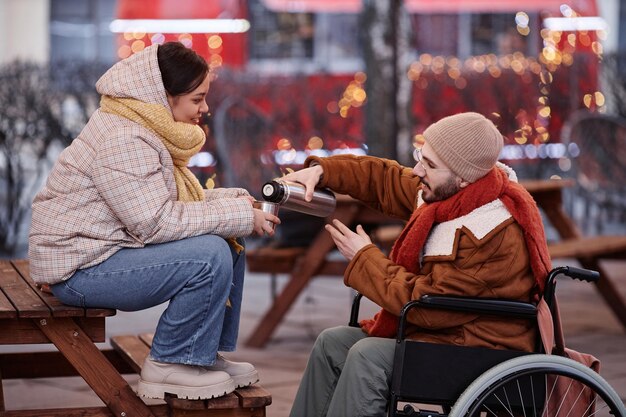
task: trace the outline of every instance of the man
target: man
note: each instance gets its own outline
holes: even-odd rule
[[[388,215],[409,220],[388,257],[373,244],[360,225],[353,231],[337,220],[326,226],[341,253],[350,261],[344,276],[345,283],[383,308],[373,319],[361,321],[361,329],[344,326],[325,330],[318,336],[291,411],[291,417],[315,417],[384,416],[386,409],[393,359],[397,318],[404,304],[425,294],[454,295],[505,298],[528,302],[537,299],[543,290],[544,280],[550,265],[542,222],[536,205],[529,194],[516,181],[515,172],[496,161],[503,146],[503,137],[491,121],[476,113],[462,113],[445,118],[427,128],[424,133],[425,145],[413,153],[417,162],[412,170],[387,159],[346,155],[306,159],[306,168],[284,177],[305,184],[309,197],[316,186],[327,187],[338,193],[345,193]],[[534,327],[525,320],[504,320],[461,313],[432,311],[415,311],[409,318],[408,337],[428,342],[532,351],[534,343]]]

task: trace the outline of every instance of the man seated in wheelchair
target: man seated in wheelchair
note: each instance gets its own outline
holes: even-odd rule
[[[373,319],[361,321],[361,328],[343,326],[324,330],[315,343],[292,408],[291,416],[384,416],[387,405],[394,353],[398,316],[404,304],[425,294],[502,298],[526,302],[537,301],[542,293],[550,262],[542,221],[534,200],[520,184],[511,168],[497,162],[503,143],[502,135],[491,121],[477,113],[461,113],[441,119],[423,131],[424,145],[413,153],[416,163],[413,168],[405,167],[394,161],[368,156],[339,155],[326,158],[310,157],[302,170],[290,174],[285,178],[304,183],[310,196],[315,186],[327,187],[336,192],[347,194],[384,213],[408,221],[388,257],[376,247],[360,225],[353,231],[336,219],[326,227],[341,253],[350,261],[344,276],[344,282],[383,308]],[[429,342],[467,346],[534,351],[536,332],[532,322],[521,319],[505,319],[461,313],[418,309],[409,315],[408,338]]]

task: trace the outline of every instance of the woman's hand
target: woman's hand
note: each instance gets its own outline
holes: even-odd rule
[[[356,233],[351,231],[347,226],[337,219],[333,219],[332,224],[326,224],[325,229],[329,232],[339,251],[349,262],[356,254],[360,250],[365,246],[372,243],[370,238],[361,225],[356,226]]]
[[[271,213],[267,213],[259,209],[253,208],[254,223],[253,228],[253,232],[258,235],[262,236],[266,234],[270,236],[274,236],[274,228],[269,222],[276,224],[280,224],[281,222],[279,218]]]
[[[297,171],[293,172],[280,178],[283,180],[297,182],[305,186],[306,191],[305,194],[305,201],[311,201],[316,185],[318,184],[323,174],[323,169],[320,165],[316,165]]]

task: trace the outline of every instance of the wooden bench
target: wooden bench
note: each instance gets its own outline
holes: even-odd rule
[[[286,274],[291,273],[299,260],[306,254],[307,248],[303,247],[284,247],[276,248],[268,246],[247,250],[246,255],[246,259],[248,270],[252,272],[275,274]],[[402,225],[386,225],[375,229],[371,235],[372,241],[383,250],[388,253],[403,227]],[[326,259],[316,272],[316,275],[342,276],[348,263],[343,258],[335,260]]]
[[[184,400],[166,394],[165,400],[171,409],[180,414],[173,413],[172,415],[191,416],[241,416],[257,417],[265,416],[265,407],[271,404],[271,395],[259,385],[256,385],[238,389],[234,392],[225,396],[209,400]],[[142,334],[140,335],[125,335],[111,337],[111,345],[128,363],[136,373],[140,373],[142,364],[149,353],[152,342],[153,334]],[[239,410],[235,414],[234,410]]]
[[[599,271],[602,278],[596,284],[596,288],[605,301],[612,310],[624,328],[626,328],[626,303],[619,287],[615,282],[615,277],[612,277],[608,270],[600,262],[601,260],[618,259],[626,259],[626,236],[615,236],[577,237],[563,240],[559,242],[549,244],[548,247],[552,259],[561,258],[573,258],[577,260],[581,267]]]
[[[293,270],[297,263],[305,254],[307,248],[282,248],[261,247],[246,252],[246,259],[247,267],[250,272],[258,272],[274,274],[285,273],[289,273]],[[344,260],[325,260],[324,262],[316,272],[315,275],[342,275],[348,263]]]
[[[626,259],[626,236],[616,236],[606,236],[584,237],[563,240],[558,242],[549,243],[548,247],[552,258],[573,258],[580,259],[591,258],[614,259]]]
[[[258,385],[238,390],[232,395],[209,400],[181,400],[169,396],[163,404],[146,405],[134,392],[122,375],[140,372],[141,363],[149,351],[150,337],[125,336],[116,338],[115,349],[99,349],[94,342],[105,342],[105,319],[116,314],[115,310],[109,309],[81,308],[64,305],[51,294],[40,291],[30,278],[28,264],[25,260],[12,261],[0,260],[0,345],[16,345],[53,343],[58,351],[0,353],[0,417],[26,417],[43,416],[56,417],[101,416],[140,417],[175,416],[224,417],[229,416],[262,417],[266,415],[265,407],[271,403],[271,395]],[[107,407],[92,407],[22,410],[6,410],[2,381],[9,379],[65,377],[80,375]],[[23,395],[37,395],[30,392]]]

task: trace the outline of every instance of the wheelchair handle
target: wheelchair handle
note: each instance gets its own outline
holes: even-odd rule
[[[547,281],[552,281],[557,275],[562,274],[567,276],[573,279],[577,279],[582,281],[591,282],[596,282],[600,280],[600,275],[598,271],[585,269],[569,266],[565,266],[563,267],[557,267],[551,270],[547,277]]]
[[[360,302],[363,296],[361,293],[357,292],[354,297],[353,299],[349,323],[348,323],[350,327],[360,327],[358,321],[359,310],[360,306]]]
[[[544,299],[549,306],[552,307],[552,301],[554,297],[556,284],[556,277],[562,274],[573,279],[577,279],[582,281],[595,283],[599,281],[600,277],[600,273],[598,271],[585,269],[569,266],[560,266],[552,269],[547,275],[544,291]]]

